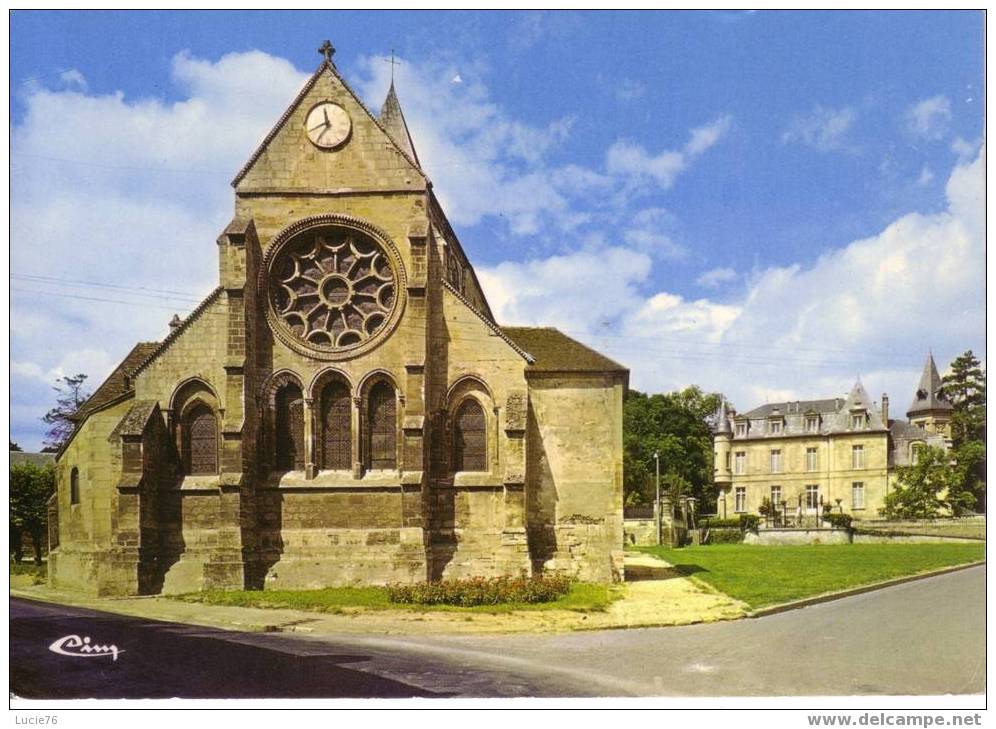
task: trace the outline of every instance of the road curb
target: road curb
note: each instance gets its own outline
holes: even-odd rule
[[[829,593],[771,606],[746,613],[745,618],[758,618],[798,609],[809,606],[823,603],[924,579],[947,574],[987,564],[985,559],[980,561],[952,566],[929,572],[906,576],[836,592]]]

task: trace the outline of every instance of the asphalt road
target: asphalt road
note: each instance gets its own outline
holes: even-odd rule
[[[457,697],[831,695],[871,694],[922,695],[983,693],[985,685],[985,567],[978,567],[763,618],[694,626],[542,635],[386,637],[243,633],[152,621],[11,598],[11,692],[24,698],[299,697]],[[58,655],[47,647],[70,633],[117,645],[122,652],[116,662],[108,656],[82,658]]]

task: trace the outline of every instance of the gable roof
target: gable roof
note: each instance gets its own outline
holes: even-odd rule
[[[236,187],[249,172],[265,151],[271,142],[284,126],[295,110],[299,106],[321,76],[326,71],[334,77],[343,87],[374,124],[380,129],[397,150],[423,177],[427,179],[418,162],[402,148],[377,117],[373,115],[359,97],[337,71],[334,64],[326,58],[319,66],[287,108],[231,182],[231,187]]]
[[[145,354],[129,372],[136,375],[143,370],[174,342],[190,325],[200,317],[210,304],[217,300],[224,287],[218,286],[209,293],[191,313],[177,324],[170,323],[171,332],[160,342],[153,342]],[[178,316],[174,315],[174,319],[178,319]]]
[[[159,347],[159,342],[142,342],[135,345],[125,358],[112,372],[75,414],[72,419],[79,424],[90,414],[131,391],[130,378],[138,366],[153,352]]]
[[[942,381],[930,352],[925,363],[923,371],[912,402],[907,412],[907,417],[932,411],[953,411],[953,405],[938,394],[942,386]]]
[[[867,427],[871,430],[881,430],[887,427],[882,421],[879,411],[865,390],[862,383],[856,382],[836,416],[836,422],[831,426],[831,430],[846,431],[849,427],[849,418],[852,410],[865,410],[868,420]]]
[[[514,342],[531,354],[535,361],[527,367],[527,372],[602,373],[615,373],[628,375],[629,370],[623,366],[552,327],[501,327],[502,331]]]

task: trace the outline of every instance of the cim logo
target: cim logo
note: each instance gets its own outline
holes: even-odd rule
[[[119,654],[126,651],[118,649],[116,645],[91,644],[90,636],[82,636],[71,634],[58,639],[49,646],[49,650],[57,654],[74,657],[98,657],[111,656],[113,661],[116,661]]]

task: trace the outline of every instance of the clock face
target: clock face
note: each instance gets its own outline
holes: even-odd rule
[[[308,114],[305,124],[306,133],[313,144],[323,149],[331,149],[340,145],[348,138],[351,128],[351,120],[347,112],[340,106],[332,102],[323,102],[316,105]]]

